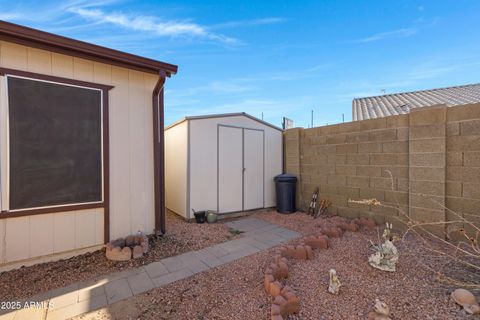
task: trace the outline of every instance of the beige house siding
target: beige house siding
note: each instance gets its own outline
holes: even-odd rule
[[[397,209],[364,205],[348,202],[349,199],[375,198],[389,206],[399,208],[414,220],[431,222],[459,220],[448,210],[453,210],[480,225],[480,149],[480,104],[453,107],[437,106],[415,109],[408,114],[307,129],[299,128],[289,130],[284,134],[286,171],[298,175],[298,203],[300,208],[307,209],[314,188],[319,187],[321,199],[329,198],[332,203],[330,212],[349,217],[356,217],[361,215],[374,217],[378,222],[393,221],[399,216]],[[441,232],[443,227],[433,229]],[[391,180],[388,171],[393,175]]]
[[[153,152],[152,93],[159,76],[128,69],[6,42],[0,40],[0,67],[104,84],[115,86],[109,93],[110,177],[110,235],[112,239],[140,231],[152,234],[154,227],[154,191]],[[103,209],[95,209],[38,215],[16,218],[0,219],[0,265],[7,263],[84,248],[92,247],[103,244]],[[0,88],[0,104],[6,104],[4,77],[0,77],[2,81]],[[2,137],[0,146],[4,149],[7,137]],[[5,153],[2,153],[1,165],[5,165]],[[1,118],[5,120],[5,115],[1,114]]]

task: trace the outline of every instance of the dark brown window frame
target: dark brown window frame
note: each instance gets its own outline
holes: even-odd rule
[[[54,206],[42,208],[6,211],[0,211],[0,220],[2,219],[60,212],[64,212],[100,208],[104,208],[104,238],[105,242],[109,242],[109,190],[109,123],[109,92],[114,86],[83,81],[59,77],[13,69],[4,68],[0,68],[0,76],[9,76],[7,75],[18,76],[38,80],[49,81],[63,84],[79,86],[102,90],[103,131],[102,129],[103,138],[103,201],[98,203],[80,204],[70,205]]]

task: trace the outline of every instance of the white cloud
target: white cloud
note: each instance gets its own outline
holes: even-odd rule
[[[302,69],[295,69],[287,71],[274,72],[266,73],[259,73],[244,77],[240,77],[232,80],[242,82],[260,82],[283,81],[293,81],[310,78],[314,78],[320,76],[326,72],[326,70],[330,69],[335,65],[332,63],[326,63],[322,64],[319,64],[309,67]]]
[[[401,28],[401,29],[385,32],[379,33],[363,38],[352,41],[355,43],[366,43],[383,40],[395,38],[404,38],[409,37],[416,34],[419,31],[415,28]]]
[[[268,25],[282,22],[286,19],[275,17],[269,17],[240,21],[228,21],[224,23],[215,25],[205,25],[193,22],[188,19],[163,19],[150,14],[134,13],[127,13],[119,11],[113,11],[106,8],[112,8],[112,4],[118,3],[120,0],[67,0],[62,3],[37,3],[34,7],[25,3],[14,6],[0,12],[0,20],[20,22],[35,22],[46,26],[42,28],[52,32],[62,33],[90,29],[101,24],[109,24],[132,31],[136,31],[136,35],[143,31],[142,36],[150,36],[180,38],[195,38],[230,45],[239,45],[244,43],[240,40],[220,33],[216,29],[225,28],[238,28],[246,26]],[[89,23],[79,23],[79,18],[89,21]],[[41,15],[31,13],[41,11]],[[91,41],[90,38],[84,40]]]
[[[150,16],[136,15],[128,15],[120,13],[106,13],[98,9],[86,9],[82,7],[70,7],[68,11],[90,20],[100,23],[106,23],[137,31],[141,31],[152,32],[159,36],[172,37],[184,36],[202,38],[229,44],[234,44],[239,43],[237,39],[231,38],[223,35],[210,32],[207,27],[192,22],[176,21],[161,21],[157,18]]]
[[[67,0],[63,6],[64,10],[72,7],[85,8],[92,8],[96,7],[109,5],[113,4],[117,4],[120,0]]]
[[[15,20],[20,18],[22,16],[19,14],[15,13],[11,12],[13,13],[3,12],[5,13],[0,13],[0,20]]]
[[[222,29],[227,28],[244,27],[262,25],[275,24],[280,23],[286,21],[286,19],[278,17],[268,17],[266,18],[255,19],[249,20],[235,21],[231,21],[214,25],[209,28],[212,29]]]
[[[243,85],[230,80],[225,80],[221,81],[214,81],[210,83],[203,85],[197,86],[193,86],[181,91],[176,91],[172,90],[172,95],[180,97],[194,97],[201,94],[227,95],[243,93],[255,90],[255,88],[249,85]]]
[[[313,78],[322,74],[324,70],[331,68],[334,64],[319,64],[307,68],[290,71],[253,74],[245,77],[229,78],[215,81],[202,85],[196,86],[192,86],[186,89],[179,91],[171,92],[172,95],[182,97],[194,97],[203,94],[226,95],[239,94],[249,92],[258,91],[260,87],[257,85],[253,85],[254,82],[265,82],[270,83],[274,81],[297,81],[302,79]]]
[[[355,81],[347,83],[342,89],[343,93],[340,93],[339,97],[344,97],[350,99],[362,97],[383,95],[382,90],[386,90],[386,94],[405,92],[423,89],[430,89],[434,87],[431,80],[440,81],[443,79],[448,78],[447,75],[458,73],[465,69],[480,65],[480,63],[475,58],[461,57],[463,58],[449,59],[432,57],[424,62],[411,65],[407,68],[397,69],[393,69],[383,73],[388,75],[387,79],[371,81],[371,79],[359,79]],[[349,88],[356,88],[356,91],[350,91]]]

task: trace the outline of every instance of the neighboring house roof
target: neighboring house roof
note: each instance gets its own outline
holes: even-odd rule
[[[270,127],[277,130],[282,131],[284,130],[270,123],[255,117],[247,113],[243,112],[238,112],[236,113],[212,114],[211,115],[189,116],[183,118],[171,124],[164,129],[167,130],[185,121],[194,120],[205,119],[214,118],[231,117],[238,116],[242,116],[246,117]]]
[[[157,74],[163,72],[168,76],[177,72],[178,66],[159,61],[131,54],[108,48],[85,42],[49,33],[35,29],[26,27],[0,20],[0,40],[6,41],[60,53],[120,66],[141,71]]]
[[[440,104],[445,104],[448,106],[454,106],[480,102],[480,83],[474,84],[442,88],[385,95],[361,98],[355,98],[352,102],[352,117],[353,121],[369,119],[409,113],[411,109],[418,108]]]

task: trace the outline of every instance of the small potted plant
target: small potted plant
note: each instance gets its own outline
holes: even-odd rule
[[[211,210],[207,210],[207,222],[209,223],[213,223],[217,222],[218,216],[215,211]]]

